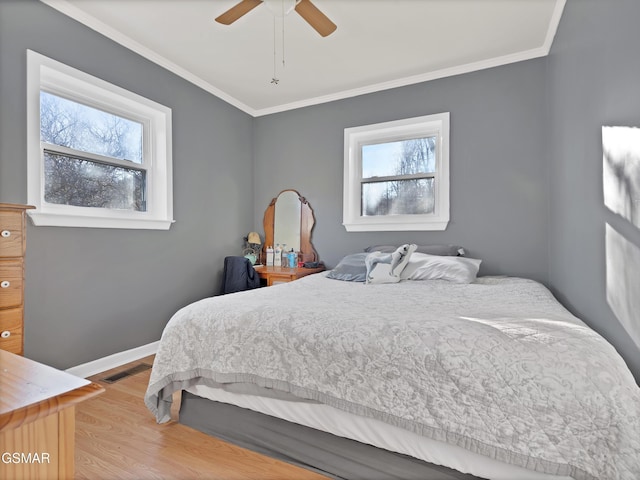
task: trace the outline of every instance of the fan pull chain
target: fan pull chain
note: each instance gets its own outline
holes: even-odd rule
[[[284,4],[284,0],[282,0],[281,4],[282,10],[282,59],[282,63],[283,69],[285,66],[285,19]]]
[[[279,83],[279,79],[277,78],[276,71],[276,20],[274,15],[273,22],[273,76],[270,83],[276,85]]]

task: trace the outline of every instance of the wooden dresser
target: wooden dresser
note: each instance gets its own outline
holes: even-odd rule
[[[0,348],[17,354],[22,355],[24,342],[23,333],[24,287],[24,257],[26,246],[26,210],[34,207],[24,205],[0,203]]]
[[[100,385],[6,351],[0,350],[0,452],[0,480],[72,480],[74,475],[75,415],[75,405],[105,391]]]

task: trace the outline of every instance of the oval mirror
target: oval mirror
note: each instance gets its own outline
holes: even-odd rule
[[[281,245],[286,252],[292,249],[296,252],[300,251],[301,204],[298,194],[291,190],[284,191],[278,196],[275,204],[274,225],[274,246]]]
[[[313,210],[305,198],[301,196],[296,190],[289,189],[283,191],[271,201],[265,212],[263,222],[265,233],[265,241],[263,245],[263,258],[266,258],[266,246],[285,245],[285,250],[290,251],[292,247],[296,252],[300,252],[301,260],[305,262],[318,262],[318,256],[311,240],[311,233],[315,223]]]

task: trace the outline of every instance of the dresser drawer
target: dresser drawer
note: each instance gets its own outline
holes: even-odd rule
[[[24,255],[25,248],[25,244],[23,236],[24,227],[23,222],[24,216],[22,211],[0,211],[0,257],[20,257]]]
[[[23,302],[23,267],[22,260],[14,260],[12,261],[0,261],[0,309],[4,308],[17,307],[22,306]]]
[[[8,351],[17,354],[22,354],[23,346],[23,308],[16,308],[18,309],[0,310],[0,349]]]

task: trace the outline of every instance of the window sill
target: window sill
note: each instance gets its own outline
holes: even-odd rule
[[[386,231],[445,231],[450,220],[418,219],[396,221],[392,221],[387,217],[379,219],[381,221],[366,221],[344,222],[343,225],[348,232]]]
[[[27,213],[35,226],[83,227],[88,228],[108,228],[131,229],[145,229],[168,230],[175,220],[167,219],[159,219],[139,217],[122,217],[118,218],[112,217],[88,216],[55,213],[32,210]]]

